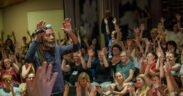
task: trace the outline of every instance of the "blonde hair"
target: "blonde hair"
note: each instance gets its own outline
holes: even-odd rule
[[[86,81],[90,83],[90,79],[89,75],[85,72],[81,72],[78,77],[78,81],[83,80],[81,79],[86,79]]]
[[[140,88],[137,89],[136,93],[139,93],[138,96],[146,96],[149,90],[150,90],[150,87],[148,85],[145,79],[145,75],[144,74],[139,74],[136,78],[141,78],[143,80],[145,85],[144,84],[142,88],[141,91],[140,91]],[[139,93],[140,92],[140,93]]]
[[[117,83],[118,83],[116,79],[116,74],[119,73],[123,76],[123,83],[125,79],[125,78],[124,74],[120,72],[116,72],[114,78],[114,82]]]
[[[2,80],[4,81],[5,80],[12,80],[12,75],[8,74],[6,74],[2,76]]]

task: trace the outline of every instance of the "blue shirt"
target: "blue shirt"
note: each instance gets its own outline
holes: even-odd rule
[[[55,46],[54,54],[54,58],[52,55],[52,51],[51,50],[45,51],[44,51],[46,62],[47,60],[48,64],[52,64],[53,66],[52,70],[51,75],[52,76],[54,72],[58,72],[58,75],[55,81],[54,88],[53,86],[52,94],[54,94],[63,93],[64,89],[64,82],[61,68],[61,64],[62,60],[61,61],[62,56],[69,53],[78,51],[80,48],[80,43],[79,43],[72,45],[73,44],[66,46]],[[38,44],[39,46],[39,42],[35,41],[33,41],[27,52],[26,57],[25,55],[25,59],[27,62],[31,62],[35,65],[34,66],[36,70],[39,66],[41,66],[38,55],[37,50]]]
[[[11,91],[9,92],[5,92],[3,88],[0,88],[0,96],[13,96]],[[21,89],[17,87],[13,87],[15,95],[17,96],[21,96]]]
[[[120,72],[124,74],[126,80],[129,76],[130,74],[130,69],[134,70],[135,72],[135,67],[133,62],[129,61],[127,64],[123,65],[122,66],[122,62],[117,65],[116,68],[116,72]],[[134,75],[132,81],[134,81],[135,80]]]

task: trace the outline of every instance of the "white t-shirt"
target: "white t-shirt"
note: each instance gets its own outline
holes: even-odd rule
[[[142,59],[141,57],[139,61],[138,62],[136,57],[133,57],[134,62],[133,60],[133,62],[135,67],[139,69],[141,68]]]

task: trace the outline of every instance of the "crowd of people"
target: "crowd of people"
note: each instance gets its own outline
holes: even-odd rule
[[[1,49],[0,56],[1,60],[0,65],[0,96],[25,96],[29,94],[32,96],[37,96],[34,94],[43,94],[41,95],[52,93],[52,96],[71,96],[72,88],[75,88],[74,95],[79,96],[132,96],[183,96],[183,53],[183,33],[182,26],[183,22],[180,14],[175,14],[175,19],[172,24],[172,28],[166,27],[166,18],[162,17],[156,27],[151,29],[146,30],[144,22],[138,25],[133,31],[134,36],[130,37],[126,37],[122,33],[116,18],[110,17],[108,11],[106,16],[103,20],[102,26],[102,30],[105,36],[105,46],[101,48],[97,37],[94,37],[89,43],[87,37],[81,38],[80,33],[76,31],[76,37],[71,31],[70,19],[64,20],[64,27],[65,37],[62,41],[59,37],[55,47],[55,35],[51,27],[42,30],[46,32],[42,39],[40,33],[33,37],[27,32],[30,39],[28,43],[26,36],[22,38],[23,44],[20,50],[17,51],[16,44],[17,43],[15,34],[9,35],[4,43],[4,32],[1,32]],[[45,22],[41,21],[37,26],[37,30],[42,28],[45,26]],[[47,88],[48,91],[44,93],[42,89]],[[61,91],[62,95],[54,95]],[[38,67],[42,65],[43,71]],[[51,64],[48,68],[45,67],[49,64]],[[43,46],[39,46],[39,44],[43,44]],[[45,73],[46,68],[48,71]],[[30,81],[37,81],[38,82],[32,82]],[[39,90],[37,91],[31,91],[33,90]],[[122,39],[125,37],[126,40]],[[143,35],[148,34],[150,35]]]

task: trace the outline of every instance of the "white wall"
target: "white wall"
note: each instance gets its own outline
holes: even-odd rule
[[[11,34],[12,31],[14,31],[17,38],[18,44],[17,46],[20,46],[22,42],[22,36],[27,36],[28,24],[28,18],[27,13],[30,12],[37,11],[41,11],[58,10],[63,10],[63,8],[62,4],[63,4],[62,0],[28,0],[22,3],[7,7],[2,10],[3,16],[3,23],[5,34],[5,35],[10,34]]]
[[[64,20],[64,11],[62,10],[48,10],[50,11],[46,10],[48,11],[37,11],[29,12],[27,13],[28,19],[28,30],[30,31],[31,35],[35,30],[37,23],[41,21],[39,20],[43,20],[46,21],[46,24],[51,24],[52,27],[55,33],[56,38],[58,38],[57,36],[58,32],[63,33],[65,33],[59,28],[62,28],[63,27],[61,22]]]

